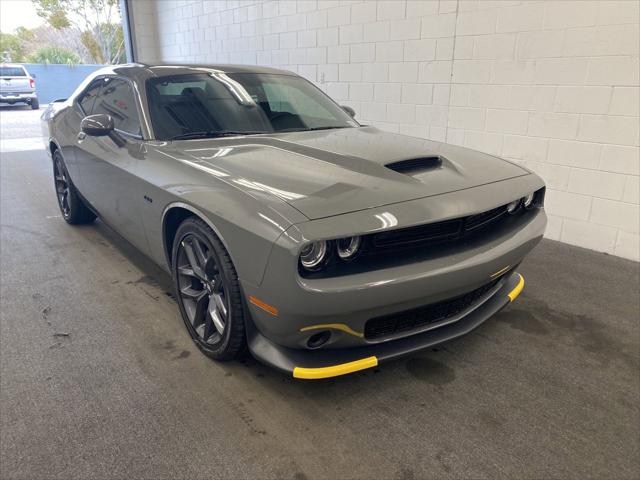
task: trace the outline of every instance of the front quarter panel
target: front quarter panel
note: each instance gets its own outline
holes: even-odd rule
[[[82,118],[77,110],[68,102],[53,103],[46,109],[42,116],[42,128],[45,146],[49,154],[51,154],[51,143],[55,144],[56,148],[59,148],[64,158],[65,164],[75,185],[81,190],[83,187],[78,168],[75,151],[80,122]]]

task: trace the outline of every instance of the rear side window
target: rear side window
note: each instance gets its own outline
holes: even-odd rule
[[[26,72],[23,67],[16,67],[0,66],[0,76],[5,77],[27,77]]]
[[[126,81],[119,79],[105,79],[92,110],[92,114],[109,114],[114,120],[114,125],[116,129],[136,135],[140,135],[141,131],[134,93],[131,84]]]
[[[104,80],[99,80],[90,85],[90,86],[80,98],[78,102],[82,110],[85,115],[91,115],[95,100],[100,90],[100,88]]]

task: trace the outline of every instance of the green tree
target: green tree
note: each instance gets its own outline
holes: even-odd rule
[[[16,35],[4,33],[0,33],[0,53],[2,61],[13,62],[18,62],[16,63],[24,62],[24,50],[21,39]]]
[[[123,31],[120,25],[114,24],[103,24],[98,27],[100,32],[98,36],[94,32],[86,31],[82,32],[80,38],[83,45],[87,50],[92,58],[98,63],[116,64],[126,62],[124,47],[124,42]],[[111,38],[112,45],[110,46],[109,51],[112,52],[111,57],[105,56],[104,50],[97,39],[98,37],[107,38]]]
[[[82,31],[81,38],[82,42],[96,62],[110,64],[121,63],[124,59],[124,37],[120,20],[119,0],[32,0],[38,14],[48,22],[53,28],[60,29],[74,27]]]
[[[42,47],[27,57],[27,63],[50,64],[61,64],[74,65],[80,63],[80,58],[72,51],[63,48],[55,47]]]
[[[21,42],[28,42],[33,40],[35,36],[34,31],[23,26],[18,26],[15,31],[18,38]]]

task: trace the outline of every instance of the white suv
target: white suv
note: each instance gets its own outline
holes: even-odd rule
[[[3,64],[0,64],[0,103],[5,103],[14,104],[18,102],[22,102],[30,105],[32,109],[37,110],[39,106],[35,85],[35,80],[22,65],[16,64]]]

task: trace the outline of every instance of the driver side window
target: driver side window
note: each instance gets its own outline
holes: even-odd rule
[[[81,109],[85,116],[91,115],[95,101],[95,100],[99,93],[103,80],[101,79],[93,82],[80,98],[78,102]]]
[[[108,114],[113,118],[115,128],[124,132],[136,135],[141,135],[141,130],[137,107],[133,89],[130,83],[124,80],[116,78],[104,78],[102,87],[93,107],[92,114]]]

